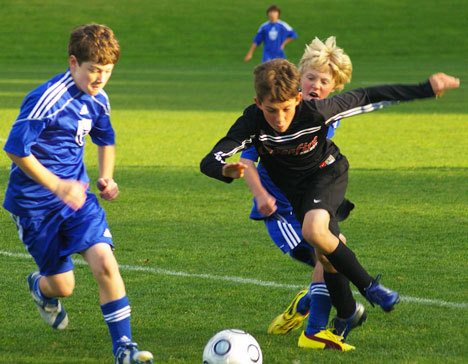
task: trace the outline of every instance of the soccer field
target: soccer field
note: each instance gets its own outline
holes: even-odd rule
[[[354,352],[308,351],[297,348],[298,330],[286,336],[270,336],[265,332],[271,320],[284,309],[297,290],[308,285],[310,270],[282,255],[269,239],[262,224],[248,219],[252,200],[243,180],[224,185],[199,173],[199,162],[253,98],[252,69],[262,59],[259,48],[250,64],[242,61],[269,2],[196,0],[123,1],[19,1],[2,1],[0,29],[0,143],[2,147],[25,93],[65,68],[68,33],[76,25],[94,21],[112,26],[122,46],[122,56],[106,89],[111,99],[113,124],[117,132],[118,153],[115,177],[122,193],[116,201],[104,203],[131,304],[133,334],[140,347],[153,351],[157,363],[200,363],[204,345],[215,332],[227,328],[242,328],[256,337],[263,351],[264,363],[459,363],[468,361],[468,271],[467,267],[468,177],[467,143],[468,137],[468,39],[465,34],[468,4],[465,0],[374,1],[318,0],[311,2],[292,0],[277,3],[283,10],[282,18],[297,29],[300,38],[287,46],[288,58],[297,63],[305,45],[315,36],[336,35],[338,44],[350,55],[354,65],[353,82],[344,90],[383,83],[422,81],[439,70],[460,77],[462,86],[439,99],[403,104],[343,121],[334,139],[351,163],[348,196],[357,206],[341,227],[355,253],[372,275],[383,273],[383,284],[399,291],[403,300],[390,315],[357,297],[368,310],[368,322],[350,334],[348,342],[357,347]],[[72,297],[63,300],[71,322],[64,332],[51,331],[41,320],[27,290],[26,276],[36,267],[20,242],[8,213],[1,209],[0,222],[0,363],[112,363],[110,339],[99,308],[96,283],[80,258],[76,259],[76,288]],[[96,147],[88,140],[86,155],[88,171],[94,182],[97,176]],[[0,155],[0,197],[2,201],[10,164],[5,155]]]

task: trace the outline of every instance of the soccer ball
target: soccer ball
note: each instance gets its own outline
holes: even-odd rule
[[[243,330],[235,329],[227,329],[217,333],[209,340],[204,349],[203,354],[203,364],[262,364],[262,353],[259,345],[255,338]]]

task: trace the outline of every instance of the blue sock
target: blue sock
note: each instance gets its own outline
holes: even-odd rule
[[[310,302],[310,292],[309,292],[299,300],[297,304],[297,311],[303,315],[307,314],[309,312]]]
[[[115,355],[119,342],[125,342],[132,341],[130,322],[130,315],[131,309],[129,303],[128,297],[124,296],[123,298],[101,305],[102,312],[109,329],[113,344],[113,351]]]
[[[38,278],[34,281],[33,285],[33,289],[37,296],[43,300],[47,302],[55,303],[56,302],[56,298],[52,297],[48,297],[44,295],[40,289],[39,285],[39,281],[42,276],[38,276]]]
[[[305,332],[306,335],[312,335],[316,333],[325,329],[327,325],[332,305],[327,288],[325,283],[320,282],[318,283],[311,283],[309,290],[310,300],[310,312],[307,325]]]

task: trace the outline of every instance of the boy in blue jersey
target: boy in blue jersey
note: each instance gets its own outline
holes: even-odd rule
[[[291,257],[313,267],[312,282],[308,289],[299,291],[284,313],[276,317],[268,328],[268,332],[274,334],[285,334],[301,326],[303,321],[310,313],[304,335],[312,339],[307,342],[307,348],[318,349],[335,349],[342,350],[348,348],[340,337],[345,338],[351,329],[361,324],[366,318],[364,306],[357,302],[351,297],[355,309],[352,313],[339,312],[348,316],[334,319],[334,331],[329,333],[326,329],[332,304],[323,278],[323,268],[320,262],[316,262],[314,249],[303,239],[300,224],[293,212],[293,208],[283,193],[272,181],[262,164],[255,165],[259,157],[253,146],[242,152],[240,161],[249,167],[245,170],[244,178],[254,197],[254,204],[250,216],[254,220],[263,220],[271,238],[284,253],[289,253]],[[316,38],[307,46],[299,64],[302,96],[305,100],[323,99],[336,90],[342,90],[351,79],[352,65],[350,58],[342,49],[336,46],[335,37],[329,37],[325,43]],[[346,218],[352,204],[346,200],[342,205],[344,216],[340,216],[341,219]],[[328,128],[327,139],[333,137],[334,131],[338,126],[339,120]],[[345,237],[340,233],[340,240],[346,241]],[[303,346],[303,339],[298,344]]]
[[[42,318],[54,329],[64,330],[68,324],[68,315],[58,298],[72,295],[75,284],[71,255],[78,252],[86,260],[98,284],[101,309],[112,339],[115,364],[148,364],[153,362],[153,355],[147,351],[140,351],[132,339],[130,323],[130,305],[113,251],[112,237],[106,221],[105,212],[100,206],[96,197],[89,189],[89,179],[83,161],[85,135],[89,135],[98,148],[99,176],[97,183],[101,198],[110,201],[118,197],[119,189],[113,178],[115,156],[115,136],[110,120],[110,107],[108,98],[103,89],[110,77],[120,55],[120,47],[111,28],[98,24],[87,24],[72,30],[68,47],[69,69],[64,73],[54,77],[28,94],[22,104],[19,115],[13,125],[5,145],[4,150],[13,162],[3,205],[11,214],[17,225],[20,238],[40,269],[30,274],[27,279],[30,292]]]
[[[276,58],[286,58],[284,50],[286,45],[298,37],[298,35],[290,25],[279,19],[281,13],[280,8],[275,5],[271,5],[267,10],[268,21],[262,24],[259,28],[253,40],[252,44],[244,58],[244,61],[249,61],[252,57],[255,50],[259,45],[263,43],[263,52],[262,63]]]

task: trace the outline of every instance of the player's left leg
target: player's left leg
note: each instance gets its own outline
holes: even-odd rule
[[[113,350],[115,357],[115,363],[122,364],[148,364],[153,362],[153,356],[150,352],[138,350],[137,344],[133,342],[130,321],[130,316],[131,310],[128,298],[125,291],[124,283],[119,270],[118,265],[110,245],[106,243],[99,243],[92,246],[82,253],[83,257],[87,261],[98,284],[101,307],[102,312],[109,329],[113,344]]]
[[[106,220],[104,210],[99,206],[96,196],[89,194],[85,205],[74,214],[73,218],[68,221],[65,231],[71,246],[78,250],[87,262],[98,285],[101,310],[109,330],[112,341],[115,363],[122,364],[148,364],[153,362],[153,356],[150,352],[138,350],[137,345],[133,342],[130,321],[130,315],[131,309],[117,262],[112,249],[112,238]]]

